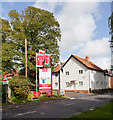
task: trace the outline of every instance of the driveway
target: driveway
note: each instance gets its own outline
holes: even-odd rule
[[[71,99],[81,99],[88,100],[88,99],[92,100],[96,100],[102,98],[107,98],[112,99],[113,97],[113,92],[109,92],[101,94],[97,94],[89,93],[91,94],[86,93],[82,93],[70,92],[66,92],[66,96]]]

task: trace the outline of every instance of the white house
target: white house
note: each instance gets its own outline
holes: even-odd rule
[[[106,72],[106,71],[102,69],[93,63],[94,62],[89,61],[89,57],[87,55],[85,59],[84,59],[74,55],[71,55],[68,60],[64,63],[62,63],[63,69],[63,73],[60,69],[60,65],[56,66],[54,69],[52,77],[53,79],[53,89],[56,90],[62,90],[76,92],[81,92],[88,93],[92,90],[96,90],[107,89],[109,85],[108,75],[107,77]]]

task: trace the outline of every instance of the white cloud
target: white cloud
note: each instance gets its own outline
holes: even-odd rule
[[[39,0],[32,6],[36,7],[47,10],[54,13],[57,6],[60,6],[64,4],[61,2],[55,2],[51,1],[53,2],[48,2],[44,0]]]
[[[110,53],[109,41],[108,43],[109,39],[110,38],[103,38],[99,40],[93,40],[86,43],[82,48],[79,53],[79,54],[83,56],[87,55],[93,57],[104,56],[109,53]]]
[[[77,49],[85,42],[91,40],[94,35],[94,31],[96,28],[95,20],[93,16],[97,14],[98,5],[100,4],[96,3],[73,3],[69,2],[71,3],[67,3],[64,5],[62,10],[57,16],[58,21],[60,22],[61,28],[62,33],[61,50],[65,50],[65,51],[69,49],[70,50]]]
[[[64,0],[64,3],[60,1],[61,2],[57,1],[49,0],[49,2],[44,0],[40,0],[33,5],[34,6],[40,8],[45,9],[49,11],[54,13],[57,6],[62,6],[62,8],[55,16],[59,22],[61,26],[62,39],[61,40],[60,45],[60,49],[62,52],[61,61],[65,61],[67,60],[69,56],[64,55],[68,53],[68,52],[71,53],[71,51],[78,51],[78,55],[85,57],[87,55],[89,56],[91,61],[98,65],[99,67],[104,68],[109,68],[110,64],[110,58],[108,57],[110,52],[109,44],[108,39],[109,41],[109,38],[105,38],[103,37],[102,39],[94,40],[94,38],[96,34],[96,28],[97,28],[96,24],[96,20],[98,20],[102,17],[101,15],[101,11],[99,11],[99,5],[100,5],[99,1],[101,1],[102,0],[97,0],[98,2],[97,2],[94,0],[88,2],[88,0],[83,3],[83,0],[82,0],[79,2],[70,2],[72,1],[65,2]]]
[[[110,67],[110,59],[107,57],[97,57],[90,60],[95,63],[97,65],[103,69],[109,69]]]

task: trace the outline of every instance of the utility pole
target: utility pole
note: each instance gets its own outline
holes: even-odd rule
[[[25,74],[27,80],[27,40],[25,38]]]

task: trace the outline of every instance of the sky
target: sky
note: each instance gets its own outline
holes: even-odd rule
[[[53,13],[56,19],[57,19],[60,24],[61,32],[62,36],[61,38],[61,42],[59,42],[60,48],[60,58],[61,62],[65,62],[70,56],[72,54],[76,55],[80,57],[85,58],[85,56],[89,56],[90,61],[94,62],[95,64],[104,69],[108,69],[110,68],[111,58],[111,53],[109,45],[110,38],[108,24],[108,19],[111,14],[111,2],[108,2],[105,0],[101,2],[97,0],[90,0],[90,2],[81,0],[80,2],[72,0],[69,3],[69,0],[66,0],[66,2],[61,0],[54,2],[51,0],[46,0],[46,3],[44,0],[40,0],[32,2],[21,2],[21,0],[12,0],[12,2],[8,0],[2,0],[2,14],[1,16],[2,18],[10,20],[8,16],[9,11],[15,9],[19,12],[21,13],[21,10],[24,10],[28,6],[32,6],[43,9],[47,10]]]

